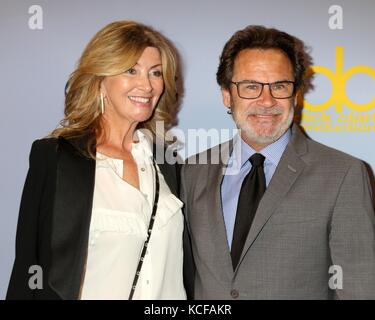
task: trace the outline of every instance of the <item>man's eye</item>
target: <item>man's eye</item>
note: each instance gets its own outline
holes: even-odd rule
[[[245,88],[247,89],[245,90],[257,90],[259,89],[259,85],[255,84],[247,84]]]
[[[273,89],[276,90],[281,90],[285,89],[286,85],[283,83],[277,83],[273,85]]]

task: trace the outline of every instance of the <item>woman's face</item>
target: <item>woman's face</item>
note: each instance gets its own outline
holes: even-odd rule
[[[158,49],[153,47],[146,47],[136,64],[128,70],[123,73],[118,75],[105,77],[101,86],[101,91],[104,97],[104,118],[112,123],[117,123],[122,126],[125,122],[130,125],[145,121],[150,118],[157,103],[163,92],[164,86],[162,71],[162,63],[160,53]]]

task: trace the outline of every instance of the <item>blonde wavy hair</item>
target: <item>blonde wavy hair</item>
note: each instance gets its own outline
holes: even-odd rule
[[[66,87],[64,117],[60,123],[60,127],[51,132],[50,137],[58,137],[71,138],[89,135],[88,143],[84,151],[88,153],[90,157],[95,158],[94,154],[96,137],[101,137],[104,132],[101,121],[100,85],[104,77],[120,74],[134,66],[146,47],[155,47],[160,51],[162,63],[162,69],[164,84],[164,91],[151,118],[144,122],[140,123],[138,127],[148,129],[155,138],[163,138],[156,131],[156,121],[164,121],[164,129],[168,130],[174,125],[178,109],[177,102],[178,97],[176,84],[177,54],[175,49],[168,39],[150,27],[133,21],[118,21],[109,24],[99,31],[95,35],[87,45],[80,58],[76,69],[70,76]]]

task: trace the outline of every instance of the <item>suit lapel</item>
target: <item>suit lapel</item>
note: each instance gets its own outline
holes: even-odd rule
[[[303,170],[306,164],[302,161],[300,157],[307,152],[306,138],[295,124],[292,129],[292,137],[280,161],[269,185],[260,203],[252,225],[245,243],[241,257],[237,269],[245,255],[265,225],[287,194]]]
[[[95,171],[95,161],[80,154],[77,148],[84,143],[88,139],[84,137],[69,141],[62,138],[59,139],[56,190],[54,201],[51,242],[51,247],[52,257],[49,282],[62,299],[77,299],[81,284],[87,253],[88,239],[91,216],[94,189]]]
[[[208,198],[206,202],[207,206],[206,210],[208,219],[208,223],[211,227],[211,237],[215,248],[214,252],[216,253],[214,259],[219,271],[222,272],[225,270],[225,274],[227,278],[232,279],[233,275],[233,271],[229,247],[227,242],[226,231],[221,198],[221,184],[232,149],[232,141],[222,144],[220,149],[210,149],[215,151],[219,152],[219,155],[213,154],[209,154],[208,161],[215,159],[220,159],[220,163],[208,165],[208,173],[207,182],[209,186],[213,186],[213,190],[207,193]]]

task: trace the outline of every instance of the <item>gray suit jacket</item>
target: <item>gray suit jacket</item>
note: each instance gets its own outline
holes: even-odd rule
[[[294,126],[292,136],[273,177],[260,203],[236,270],[232,268],[230,252],[227,242],[221,202],[220,188],[225,167],[231,152],[230,143],[225,143],[193,157],[182,167],[182,198],[185,203],[185,212],[190,236],[195,267],[194,282],[194,295],[195,299],[374,299],[375,295],[375,227],[374,210],[371,199],[371,190],[368,175],[363,163],[357,159],[306,138],[297,126]],[[208,162],[220,154],[222,160],[217,164],[191,164],[195,160],[199,163],[207,158]]]

